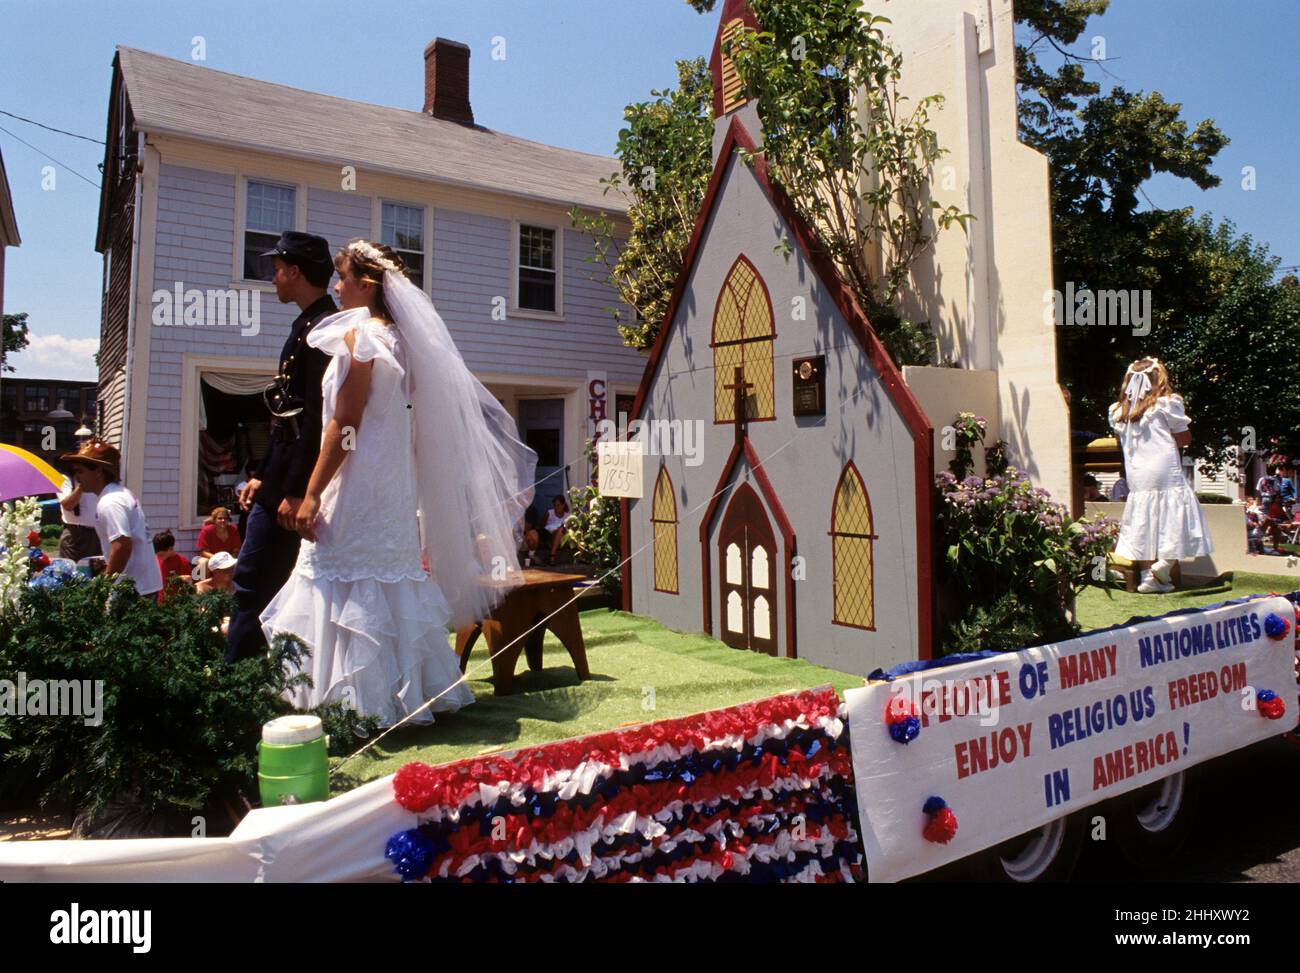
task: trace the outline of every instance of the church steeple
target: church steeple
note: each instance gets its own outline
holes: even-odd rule
[[[758,22],[747,0],[724,0],[719,24],[710,59],[710,69],[713,81],[713,103],[715,122],[713,145],[714,164],[718,164],[718,155],[732,116],[738,114],[755,141],[761,143],[761,129],[755,104],[744,96],[742,84],[731,59],[723,54],[722,47],[723,40],[737,33],[742,25],[757,30]]]
[[[724,0],[718,31],[714,42],[710,63],[714,89],[714,111],[715,119],[723,118],[746,104],[739,77],[730,58],[724,55],[722,49],[723,40],[735,34],[742,25],[757,29],[758,24],[747,0]]]

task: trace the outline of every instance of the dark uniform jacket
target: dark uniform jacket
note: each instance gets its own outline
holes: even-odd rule
[[[262,482],[255,501],[274,513],[284,497],[303,498],[319,453],[322,431],[322,383],[330,355],[306,344],[305,336],[317,322],[338,310],[333,300],[327,293],[307,308],[295,319],[281,354],[279,374],[288,378],[282,382],[286,393],[277,412],[301,406],[303,411],[296,417],[297,436],[290,421],[272,418],[271,434],[266,455],[252,474]]]

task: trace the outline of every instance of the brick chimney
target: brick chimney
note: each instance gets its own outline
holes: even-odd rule
[[[423,111],[439,118],[463,124],[473,124],[474,120],[469,96],[469,69],[470,49],[467,45],[438,37],[425,48],[425,95]]]

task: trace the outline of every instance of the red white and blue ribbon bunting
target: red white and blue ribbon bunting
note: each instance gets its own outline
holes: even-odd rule
[[[765,881],[840,882],[861,878],[861,855],[850,757],[838,697],[827,688],[520,751],[512,756],[469,760],[439,767],[409,763],[394,778],[394,799],[420,817],[418,827],[391,837],[386,853],[405,880],[526,882]]]

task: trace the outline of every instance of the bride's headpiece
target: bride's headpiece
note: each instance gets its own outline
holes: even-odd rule
[[[359,239],[349,243],[346,249],[349,253],[361,256],[380,267],[385,271],[401,275],[402,271],[396,264],[371,243],[363,239]]]

